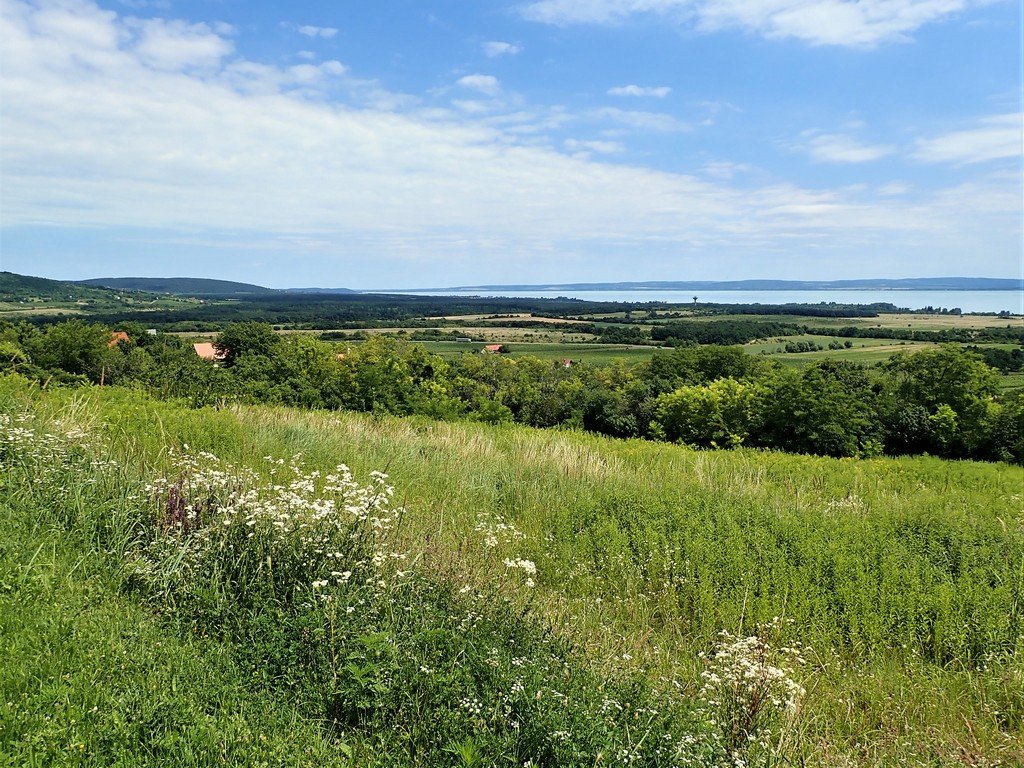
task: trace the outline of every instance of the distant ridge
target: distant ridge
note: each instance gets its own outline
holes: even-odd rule
[[[750,290],[754,291],[787,290],[1012,290],[1024,291],[1024,279],[1010,278],[938,277],[934,278],[868,279],[821,281],[785,280],[771,280],[765,279],[722,281],[649,281],[637,282],[518,284],[462,286],[433,290],[471,291],[492,290],[516,290],[547,291],[568,290],[575,291],[670,290],[675,291]]]
[[[84,285],[78,282],[56,280],[13,273],[4,271],[0,273],[0,295],[6,300],[20,300],[30,298],[41,298],[58,301],[70,301],[114,300],[118,292],[100,286]]]
[[[258,285],[231,281],[199,278],[169,278],[125,277],[123,278],[98,278],[76,281],[83,285],[175,295],[223,297],[263,295],[281,292]]]

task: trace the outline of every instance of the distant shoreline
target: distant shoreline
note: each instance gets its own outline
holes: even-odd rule
[[[1024,279],[1006,278],[941,277],[934,278],[872,279],[824,281],[790,280],[659,281],[650,281],[594,283],[518,284],[467,285],[436,288],[386,289],[390,292],[410,293],[415,292],[439,292],[506,291],[517,290],[550,292],[564,290],[580,292],[640,291],[863,291],[1024,291]]]

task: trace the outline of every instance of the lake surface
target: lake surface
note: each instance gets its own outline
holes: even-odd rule
[[[549,298],[564,297],[595,301],[622,302],[659,302],[691,304],[696,293],[699,302],[733,304],[772,304],[833,302],[843,304],[868,304],[884,302],[908,309],[919,309],[930,306],[937,308],[959,308],[965,312],[982,312],[995,313],[1006,311],[1024,315],[1024,292],[1010,290],[996,291],[855,290],[785,291],[697,291],[693,292],[649,290],[635,291],[556,291],[406,291],[418,295],[447,296],[476,296],[530,298]]]

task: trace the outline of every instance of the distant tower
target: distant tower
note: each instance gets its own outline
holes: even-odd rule
[[[693,296],[693,300],[695,307],[696,307],[698,300],[698,296]]]

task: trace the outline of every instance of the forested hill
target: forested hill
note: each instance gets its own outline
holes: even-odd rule
[[[21,275],[9,272],[0,272],[0,296],[6,301],[16,301],[37,300],[61,302],[78,301],[95,301],[112,300],[116,292],[108,288],[83,284],[69,281],[61,281],[44,278]]]
[[[191,296],[208,296],[223,297],[246,296],[275,294],[281,291],[253,284],[232,281],[198,278],[180,278],[123,277],[125,278],[97,278],[79,281],[80,285],[99,286],[118,289]]]

